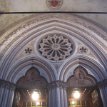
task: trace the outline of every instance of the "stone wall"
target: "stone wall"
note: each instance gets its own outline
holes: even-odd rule
[[[47,2],[50,0],[0,0],[0,12],[105,12],[107,11],[107,0],[60,0],[62,4],[59,6],[54,7],[56,8],[52,8]],[[0,31],[2,31],[1,33],[6,30],[7,27],[11,27],[9,26],[14,23],[19,21],[21,19],[25,18],[27,16],[31,15],[31,13],[29,14],[25,13],[27,14],[17,14],[11,13],[13,14],[0,14],[0,25],[3,27],[0,27]],[[107,14],[97,14],[91,13],[93,14],[77,14],[75,15],[79,15],[88,19],[91,20],[96,23],[100,26],[102,26],[102,28],[106,29],[107,27]],[[72,13],[68,13],[70,14]]]
[[[38,12],[43,11],[54,11],[52,10],[54,9],[50,10],[50,8],[48,8],[47,1],[50,1],[48,0],[0,0],[0,10],[3,11],[15,12],[19,11],[21,12],[26,11],[24,12],[36,11]],[[61,11],[91,11],[89,12],[95,11],[106,12],[107,10],[107,0],[62,0],[63,2],[61,7],[56,10]]]
[[[0,17],[0,25],[3,27],[0,27],[1,34],[4,32],[9,28],[11,27],[9,26],[15,25],[15,23],[23,19],[25,19],[26,16],[26,18],[30,16],[30,15],[34,15],[32,14],[1,14]],[[97,26],[99,26],[106,30],[107,28],[107,14],[75,14],[78,15],[92,21],[93,22],[97,24],[99,25]],[[43,13],[39,13],[37,14],[42,14]],[[34,13],[36,14],[38,13]],[[69,14],[71,14],[70,12]]]

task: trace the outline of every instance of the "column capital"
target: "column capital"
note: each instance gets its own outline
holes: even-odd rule
[[[66,82],[61,81],[57,80],[58,81],[54,81],[50,83],[49,83],[48,87],[49,89],[56,88],[66,88],[67,86]]]
[[[5,80],[0,79],[0,87],[6,88],[12,90],[14,90],[16,86],[15,85],[15,84]]]

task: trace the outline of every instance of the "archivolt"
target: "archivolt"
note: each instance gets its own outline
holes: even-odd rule
[[[56,80],[55,79],[54,69],[50,66],[50,64],[45,61],[35,57],[30,57],[28,58],[29,57],[25,58],[19,61],[14,65],[12,66],[5,78],[7,79],[5,80],[9,80],[8,81],[16,83],[19,78],[25,75],[25,73],[30,69],[28,68],[36,67],[34,68],[39,68],[39,71],[42,76],[49,82]],[[20,74],[21,72],[21,76]]]
[[[93,73],[93,75],[97,81],[101,81],[105,79],[106,77],[106,72],[104,68],[94,60],[87,57],[79,56],[77,57],[75,57],[67,62],[67,63],[64,64],[59,73],[59,80],[67,81],[68,78],[73,75],[74,70],[79,66],[81,66],[85,68],[85,69],[89,69],[90,72],[88,72],[92,75]]]
[[[105,68],[107,68],[107,64],[105,54],[104,48],[107,49],[107,47],[103,42],[105,38],[106,40],[106,32],[105,32],[98,27],[90,23],[86,20],[83,19],[76,16],[64,14],[45,14],[41,15],[37,14],[39,15],[35,15],[29,18],[24,22],[18,25],[15,30],[10,30],[10,33],[3,34],[7,36],[7,40],[2,43],[0,50],[1,50],[0,52],[3,54],[0,67],[1,77],[1,78],[5,79],[5,74],[7,73],[8,75],[10,71],[8,71],[9,68],[13,59],[23,46],[25,46],[27,43],[40,35],[54,31],[68,34],[69,35],[75,37],[81,41],[89,47],[94,53]],[[80,62],[82,63],[81,60]]]

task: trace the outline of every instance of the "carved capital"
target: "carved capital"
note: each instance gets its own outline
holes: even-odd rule
[[[98,84],[97,82],[97,87],[102,88],[103,87],[107,87],[107,79],[103,79],[105,80],[99,82]]]
[[[7,88],[7,89],[14,90],[16,86],[14,86],[16,85],[8,81],[4,80],[0,80],[0,87]]]
[[[48,86],[48,90],[49,89],[58,88],[56,87],[61,88],[66,88],[67,86],[67,84],[65,82],[61,81],[55,81],[51,82]]]

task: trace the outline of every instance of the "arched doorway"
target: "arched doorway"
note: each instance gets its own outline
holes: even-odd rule
[[[48,84],[45,78],[41,76],[40,75],[40,74],[36,68],[32,67],[33,68],[29,69],[25,75],[26,76],[21,77],[17,82],[17,87],[15,91],[13,103],[13,107],[47,107],[48,94],[47,87]]]
[[[67,82],[68,87],[67,91],[68,97],[68,107],[103,107],[102,101],[100,95],[99,89],[96,86],[96,82],[95,78],[88,74],[85,68],[84,68],[80,66],[76,68],[74,72],[74,75],[69,78]]]

